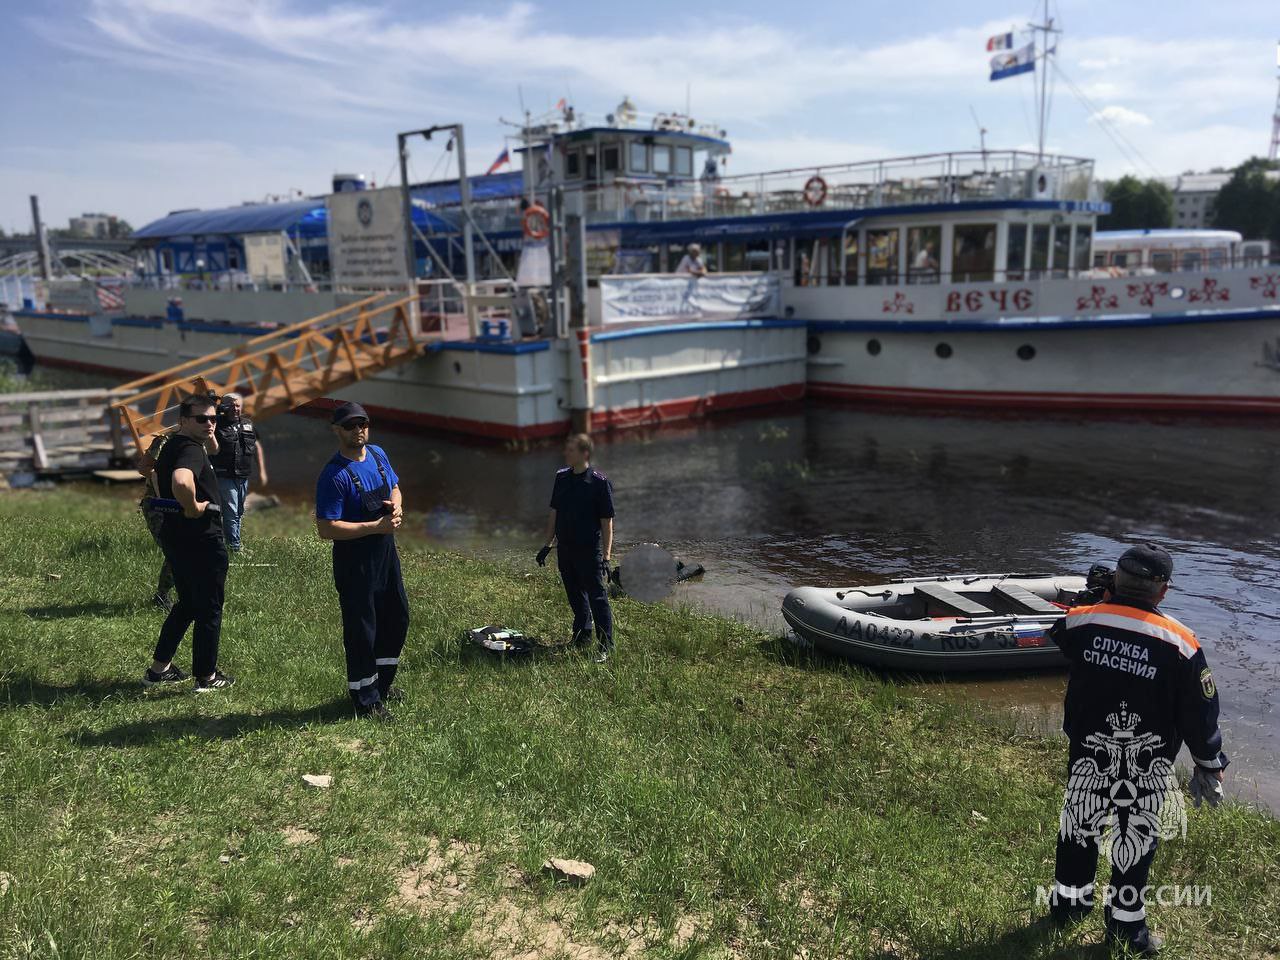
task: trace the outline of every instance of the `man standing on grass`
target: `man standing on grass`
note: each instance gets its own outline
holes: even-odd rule
[[[239,553],[241,549],[241,526],[251,473],[256,469],[259,485],[266,485],[267,477],[263,447],[252,420],[243,416],[243,400],[240,394],[232,392],[224,395],[218,406],[217,436],[219,448],[212,460],[219,487],[223,527],[227,548],[230,553]]]
[[[1097,862],[1101,846],[1105,848],[1112,867],[1110,883],[1103,897],[1107,938],[1144,957],[1158,952],[1163,939],[1149,930],[1146,915],[1147,882],[1158,839],[1185,830],[1185,809],[1172,771],[1183,741],[1187,743],[1195,768],[1189,789],[1197,807],[1204,799],[1215,807],[1222,799],[1221,780],[1229,759],[1222,750],[1217,689],[1195,633],[1156,607],[1168,591],[1174,564],[1167,550],[1147,542],[1127,549],[1117,562],[1112,593],[1104,602],[1070,609],[1049,633],[1071,663],[1062,724],[1070,742],[1069,774],[1057,843],[1055,880],[1050,897],[1051,917],[1061,925],[1084,918],[1094,905]]]
[[[215,403],[210,396],[186,399],[181,403],[178,428],[165,443],[155,465],[157,497],[171,502],[173,511],[164,516],[160,534],[161,545],[173,575],[178,597],[160,630],[152,664],[143,677],[144,686],[175,683],[189,679],[171,661],[188,627],[194,624],[192,638],[193,671],[197,693],[228,690],[235,681],[216,669],[228,562],[219,513],[218,488],[209,455],[217,452]]]
[[[543,546],[535,558],[542,567],[553,545],[557,545],[558,568],[573,615],[573,642],[583,646],[590,642],[593,618],[598,645],[595,662],[604,663],[609,659],[614,647],[612,616],[607,590],[608,571],[612,551],[614,510],[611,484],[607,475],[591,467],[592,440],[586,433],[578,433],[567,438],[564,451],[568,466],[558,471],[554,482]]]
[[[316,488],[316,515],[319,537],[333,542],[333,573],[341,607],[348,688],[358,715],[382,721],[392,719],[384,703],[403,699],[402,690],[392,685],[409,627],[409,610],[394,533],[402,525],[402,499],[397,476],[382,448],[369,444],[370,419],[360,403],[342,403],[332,414],[331,428],[338,442],[338,450],[321,471]]]

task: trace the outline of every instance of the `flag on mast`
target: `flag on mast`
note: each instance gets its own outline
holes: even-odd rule
[[[508,148],[504,146],[502,151],[488,169],[486,175],[494,174],[500,167],[509,163],[510,161]]]
[[[1008,49],[1012,49],[1013,45],[1013,32],[991,36],[987,42],[986,48],[988,52]]]
[[[1034,41],[1015,51],[999,54],[992,58],[990,62],[991,68],[990,80],[995,81],[1035,70],[1035,45]]]

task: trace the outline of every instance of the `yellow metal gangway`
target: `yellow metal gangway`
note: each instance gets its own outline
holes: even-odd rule
[[[285,412],[422,354],[428,334],[414,333],[414,294],[378,293],[343,307],[248,340],[235,347],[212,353],[120,386],[114,392],[122,398],[111,407],[140,453],[145,450],[151,437],[173,425],[177,408],[185,397],[193,394],[239,392],[244,396],[244,412],[258,421]]]

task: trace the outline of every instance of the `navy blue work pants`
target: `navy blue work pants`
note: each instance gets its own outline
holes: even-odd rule
[[[612,615],[602,568],[602,554],[592,547],[574,548],[561,545],[557,551],[558,568],[573,615],[573,631],[575,641],[590,635],[593,619],[600,649],[611,652],[613,648],[613,630]]]
[[[383,699],[392,685],[409,627],[409,610],[394,535],[377,534],[347,541],[335,541],[333,545],[333,571],[341,608],[348,688],[353,701],[358,707],[369,707]]]
[[[1150,847],[1122,870],[1117,862],[1112,864],[1109,888],[1099,897],[1094,885],[1100,851],[1097,839],[1088,838],[1084,842],[1059,834],[1056,850],[1055,882],[1050,898],[1051,911],[1064,917],[1079,917],[1089,912],[1099,898],[1104,902],[1107,927],[1129,939],[1135,938],[1146,925],[1145,899],[1149,873],[1156,852],[1157,836],[1150,836]],[[1123,836],[1138,837],[1139,833],[1129,825],[1129,818],[1140,812],[1136,806],[1125,808],[1112,805],[1104,812],[1115,818],[1115,828]],[[1078,758],[1093,755],[1073,742],[1067,773]],[[1160,808],[1158,799],[1153,813],[1158,817]],[[1073,798],[1067,797],[1065,803],[1071,803]]]

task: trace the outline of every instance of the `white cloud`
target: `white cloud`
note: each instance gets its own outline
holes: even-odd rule
[[[486,13],[437,13],[426,4],[384,5],[280,0],[67,0],[82,4],[83,14],[33,15],[22,21],[88,68],[51,73],[50,84],[64,84],[84,116],[63,113],[66,132],[110,110],[120,141],[85,142],[38,158],[0,146],[0,182],[17,186],[0,197],[0,219],[23,218],[27,192],[41,192],[50,214],[108,207],[140,222],[173,207],[237,202],[294,187],[320,192],[335,168],[363,170],[383,179],[392,160],[395,130],[455,119],[466,123],[471,168],[485,168],[502,145],[498,114],[514,118],[517,84],[535,113],[568,94],[580,111],[603,114],[627,93],[646,111],[682,107],[690,83],[694,115],[724,125],[734,143],[732,173],[977,147],[970,105],[978,112],[993,150],[1035,135],[1031,76],[989,84],[984,40],[1024,18],[1017,9],[979,24],[891,40],[822,32],[817,20],[758,22],[717,14],[699,18],[697,30],[678,22],[576,33],[556,26],[553,7],[516,1],[471,6]],[[1238,161],[1263,147],[1275,90],[1270,43],[1210,36],[1168,40],[1074,33],[1061,40],[1059,64],[1090,102],[1079,104],[1064,78],[1057,78],[1049,136],[1071,155],[1099,157],[1099,172],[1112,177],[1131,163],[1092,116],[1106,117],[1162,173]],[[121,103],[109,81],[125,77],[132,96],[140,74],[184,106],[167,117],[151,103]],[[437,154],[434,145],[415,147],[416,179],[428,177]],[[93,87],[77,79],[95,73],[104,79]],[[170,131],[177,143],[158,142]]]
[[[1120,105],[1108,105],[1090,116],[1092,122],[1106,122],[1118,127],[1139,127],[1151,126],[1153,121],[1147,115]]]

